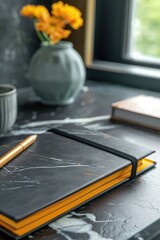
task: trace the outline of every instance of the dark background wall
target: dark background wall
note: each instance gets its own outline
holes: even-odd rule
[[[33,25],[33,21],[27,18],[21,16],[19,12],[22,7],[27,4],[42,4],[48,7],[54,1],[50,0],[0,0],[0,60],[0,84],[6,84],[10,83],[14,85],[19,88],[24,87],[29,85],[28,76],[28,66],[32,55],[39,46],[40,43],[36,35]]]

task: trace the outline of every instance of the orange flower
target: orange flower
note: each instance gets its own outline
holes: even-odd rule
[[[66,24],[65,21],[59,18],[52,16],[50,19],[51,24],[55,26],[58,26],[64,28]]]
[[[46,21],[44,20],[48,20],[50,18],[50,14],[47,8],[42,5],[37,5],[35,10],[35,14],[36,18],[40,20],[40,19]]]
[[[36,21],[35,27],[36,25],[36,29],[42,32],[47,32],[50,27],[50,22],[44,21],[38,21],[37,23]]]
[[[34,18],[35,16],[35,10],[36,6],[34,5],[27,5],[23,7],[20,12],[21,14],[22,15],[26,17],[30,17]]]
[[[52,43],[54,43],[54,44],[58,42],[62,39],[64,39],[68,38],[71,32],[70,30],[65,30],[61,28],[57,27],[50,29],[50,32],[49,30],[48,34],[50,38]]]
[[[64,28],[68,25],[69,25],[74,29],[78,29],[79,27],[83,25],[83,20],[81,17],[81,13],[77,8],[67,4],[65,4],[61,1],[60,1],[53,4],[52,5],[52,16],[49,12],[45,6],[41,5],[27,5],[22,8],[21,13],[23,16],[28,17],[34,18],[36,21],[35,25],[37,32],[38,35],[42,42],[43,41],[48,41],[54,43],[54,44],[61,40],[66,38],[70,35],[71,31]]]
[[[83,19],[81,18],[77,19],[72,19],[70,22],[70,26],[74,29],[76,30],[80,28],[78,27],[81,27],[83,24]]]
[[[47,8],[42,5],[36,5],[38,6],[32,5],[27,5],[23,7],[20,13],[24,16],[27,17],[35,18],[38,19],[47,20],[50,16],[49,12],[48,12]]]
[[[50,18],[50,21],[38,21],[36,24],[36,26],[37,30],[38,30],[47,34],[51,41],[51,42],[55,44],[56,43],[62,39],[67,38],[70,34],[71,32],[72,31],[63,29],[63,26],[57,26],[53,20],[53,18]]]
[[[59,2],[52,4],[52,15],[58,18],[62,19],[74,29],[77,29],[83,25],[83,19],[81,17],[81,12],[75,7],[68,4],[63,4],[62,0],[61,2],[60,0]]]
[[[51,8],[52,6],[52,15],[58,18],[62,18],[63,17],[63,13],[62,13],[64,10],[64,5],[62,1],[59,1],[59,2],[52,4]]]

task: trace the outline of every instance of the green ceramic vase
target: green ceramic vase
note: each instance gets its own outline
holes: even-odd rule
[[[72,43],[66,41],[62,41],[57,44],[53,45],[42,45],[40,49],[34,54],[31,60],[29,70],[30,81],[37,95],[41,98],[42,102],[49,104],[56,105],[64,105],[68,104],[73,103],[83,86],[86,78],[86,72],[84,64],[82,59],[78,52],[74,49]]]

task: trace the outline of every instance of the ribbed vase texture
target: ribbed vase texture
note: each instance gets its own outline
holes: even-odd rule
[[[8,92],[1,94],[1,91],[0,94],[0,133],[6,132],[7,131],[11,129],[14,124],[16,120],[17,114],[17,102],[16,91],[12,91],[14,92]],[[1,86],[0,88],[1,90]]]

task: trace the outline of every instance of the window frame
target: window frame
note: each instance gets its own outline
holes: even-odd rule
[[[129,13],[133,0],[100,0],[102,1],[94,0],[77,0],[75,4],[75,0],[66,0],[68,2],[77,6],[77,7],[82,6],[81,10],[83,14],[84,20],[84,25],[83,34],[82,34],[74,38],[75,43],[77,42],[81,42],[81,47],[80,52],[83,58],[86,65],[87,71],[87,78],[98,81],[103,81],[115,83],[146,89],[157,91],[160,91],[160,70],[158,69],[159,65],[156,63],[150,64],[146,62],[140,62],[127,56],[126,52],[129,47],[127,43],[126,38],[130,22],[131,15]],[[109,50],[108,54],[109,58],[104,60],[103,57],[97,57],[97,51],[99,51],[98,55],[99,54],[104,54],[102,53]],[[98,39],[103,39],[104,43],[102,45]],[[105,46],[105,41],[107,41],[107,49]],[[97,4],[102,5],[97,9]],[[102,10],[104,14],[100,14]],[[107,9],[108,13],[104,10]],[[105,31],[101,31],[104,29],[105,27]]]
[[[66,0],[65,2],[72,5],[77,7],[82,13],[82,18],[84,19],[84,23],[82,27],[77,31],[73,31],[68,40],[70,40],[73,44],[75,49],[79,52],[83,59],[86,65],[87,64],[92,64],[93,57],[94,41],[94,37],[95,9],[95,1],[97,0]]]
[[[155,63],[151,64],[136,61],[127,57],[128,56],[124,57],[126,49],[123,44],[124,44],[128,47],[123,38],[126,38],[127,30],[129,22],[125,19],[129,18],[128,10],[131,6],[132,0],[119,0],[118,3],[119,11],[117,15],[117,12],[110,14],[111,18],[107,19],[107,17],[102,20],[109,21],[108,29],[114,25],[116,34],[111,32],[119,41],[119,49],[118,44],[111,40],[115,45],[119,52],[116,56],[116,53],[114,53],[116,57],[112,60],[106,59],[102,61],[96,58],[94,53],[97,42],[95,41],[93,52],[93,57],[91,60],[89,66],[87,63],[87,68],[88,78],[90,79],[106,81],[130,86],[157,91],[160,91],[160,70],[156,68],[159,66]],[[117,0],[103,0],[110,5],[110,10],[114,10],[115,5]],[[119,14],[119,17],[124,16],[121,20],[117,19],[116,18],[118,14]],[[94,3],[102,3],[102,0]],[[112,21],[112,20],[115,16],[115,22]],[[118,59],[120,55],[117,55],[121,54],[121,59]],[[96,18],[96,25],[98,20]],[[111,46],[108,47],[112,50]],[[103,24],[108,24],[106,22]],[[96,28],[95,33],[96,35]]]

